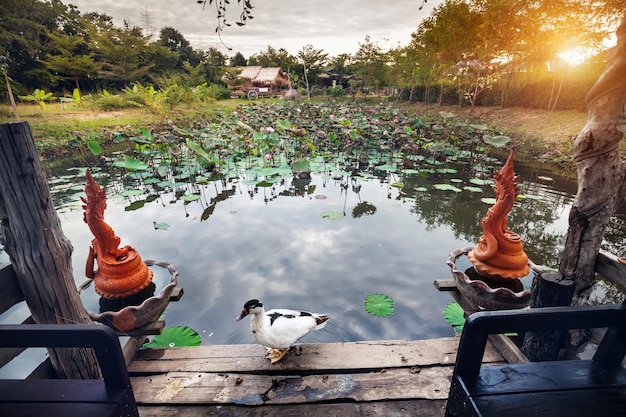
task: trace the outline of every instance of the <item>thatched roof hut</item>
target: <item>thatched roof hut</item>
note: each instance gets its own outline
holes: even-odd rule
[[[266,68],[259,66],[248,66],[246,67],[241,67],[241,72],[238,77],[245,80],[244,85],[249,81],[252,86],[261,87],[288,86],[292,83],[288,75],[283,72],[280,68],[276,67]]]
[[[223,79],[233,90],[230,97],[238,97],[245,95],[249,98],[255,99],[260,96],[268,97],[281,96],[291,88],[291,81],[288,76],[279,67],[267,68],[259,66],[236,67],[234,71],[239,71],[234,78],[233,70],[227,77],[226,73]]]

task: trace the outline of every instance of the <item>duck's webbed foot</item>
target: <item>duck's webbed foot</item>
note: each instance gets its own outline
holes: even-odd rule
[[[279,361],[286,355],[289,350],[289,348],[280,349],[270,348],[266,348],[267,352],[265,356],[266,358],[270,359],[271,363],[275,363]]]

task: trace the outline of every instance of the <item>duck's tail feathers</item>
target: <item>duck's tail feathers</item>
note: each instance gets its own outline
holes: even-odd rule
[[[324,327],[329,319],[329,316],[324,314],[316,314],[318,315],[314,315],[317,325],[316,326],[314,329],[317,330],[324,328]]]

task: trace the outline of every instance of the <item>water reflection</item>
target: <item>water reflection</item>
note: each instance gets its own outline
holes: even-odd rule
[[[278,181],[260,185],[247,182],[244,175],[226,175],[195,184],[164,178],[172,184],[162,189],[144,182],[142,178],[115,171],[101,172],[97,181],[106,186],[109,199],[106,218],[125,244],[132,245],[146,257],[171,262],[180,272],[179,285],[186,289],[182,301],[169,305],[165,319],[168,325],[188,325],[200,332],[204,344],[231,343],[254,343],[246,324],[237,323],[233,320],[246,300],[259,297],[268,308],[300,308],[330,314],[331,320],[324,331],[310,333],[305,342],[330,342],[381,339],[420,339],[452,335],[453,331],[440,312],[451,299],[448,294],[436,292],[432,284],[434,279],[451,277],[445,262],[450,250],[476,243],[481,233],[479,222],[489,206],[480,200],[494,195],[489,185],[482,186],[483,192],[465,190],[458,192],[434,189],[432,185],[451,182],[461,188],[469,184],[472,174],[460,164],[455,173],[424,172],[404,174],[370,170],[362,175],[314,173],[308,178],[286,175]],[[526,252],[535,263],[556,267],[567,231],[567,218],[576,184],[545,180],[544,173],[516,162],[520,193],[534,197],[517,202],[509,216],[509,228],[523,236]],[[92,237],[84,221],[78,200],[84,181],[81,171],[73,170],[66,174],[51,177],[50,183],[64,231],[74,245],[73,264],[77,283],[83,281],[84,260]],[[388,318],[375,318],[363,309],[364,296],[373,292],[385,293],[395,300],[395,314]],[[626,239],[623,210],[608,226],[605,248],[623,254]],[[336,220],[322,219],[322,212],[338,212],[344,215]],[[180,198],[193,193],[199,197],[185,201]]]

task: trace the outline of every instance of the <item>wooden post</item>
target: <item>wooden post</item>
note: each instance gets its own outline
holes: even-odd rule
[[[536,275],[533,280],[533,286],[530,304],[531,308],[536,308],[556,306],[566,306],[570,304],[574,290],[574,281],[565,278],[559,273],[555,271],[545,271]],[[530,332],[526,333],[521,350],[530,361],[551,361],[557,359],[558,354],[563,344],[564,331],[544,331],[540,332]]]
[[[626,14],[617,30],[617,44],[608,66],[587,95],[588,121],[576,138],[574,146],[574,154],[578,175],[578,191],[569,215],[569,228],[566,242],[560,262],[559,271],[565,277],[572,279],[575,283],[575,290],[572,305],[582,305],[586,303],[595,280],[595,263],[609,219],[626,200],[626,166],[621,157],[618,145],[624,135],[626,115]]]
[[[32,133],[27,122],[0,124],[0,233],[13,266],[26,301],[36,323],[45,324],[68,323],[92,323],[79,297],[74,282],[71,259],[72,243],[64,236],[59,218],[55,211]],[[50,360],[60,378],[98,378],[100,374],[96,358],[91,350],[81,349],[50,349]]]

